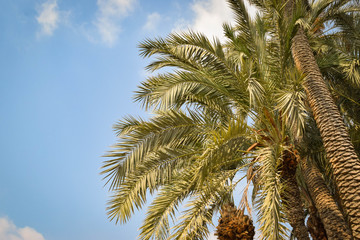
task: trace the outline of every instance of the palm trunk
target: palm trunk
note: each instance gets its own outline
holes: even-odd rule
[[[299,240],[310,240],[307,228],[305,225],[305,217],[303,205],[301,201],[300,194],[295,175],[291,177],[286,179],[287,184],[286,185],[286,189],[285,191],[286,197],[285,197],[287,205],[286,214],[290,224],[293,229],[295,237]]]
[[[320,218],[317,210],[316,207],[312,206],[309,206],[309,215],[310,215],[307,221],[307,227],[310,234],[313,240],[328,240],[324,226]]]
[[[335,240],[340,239],[344,240],[351,239],[351,233],[345,220],[335,201],[332,196],[327,187],[321,175],[321,174],[317,168],[307,163],[306,160],[302,160],[302,167],[306,184],[308,187],[312,200],[313,199],[316,208],[325,228],[326,234],[329,240]]]
[[[294,153],[289,151],[285,151],[283,156],[282,177],[282,181],[284,181],[286,185],[285,190],[281,196],[284,201],[286,205],[286,214],[290,224],[293,228],[294,233],[295,237],[299,240],[310,240],[307,228],[305,225],[305,217],[303,203],[302,203],[298,184],[296,178],[297,158]]]
[[[360,162],[356,154],[348,133],[339,111],[336,106],[325,83],[310,46],[307,37],[301,27],[297,32],[292,41],[292,54],[297,68],[305,74],[306,78],[303,85],[305,90],[318,127],[321,134],[328,159],[331,165],[341,200],[349,220],[354,239],[360,239]]]

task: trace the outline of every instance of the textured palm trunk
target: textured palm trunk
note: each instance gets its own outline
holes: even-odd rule
[[[307,228],[305,225],[305,220],[304,207],[302,202],[298,185],[296,178],[296,170],[298,162],[295,154],[289,151],[285,151],[283,156],[282,177],[282,181],[284,181],[286,185],[285,190],[282,194],[282,198],[286,204],[286,215],[289,222],[293,229],[295,237],[299,240],[310,240]]]
[[[351,233],[345,220],[341,212],[332,196],[327,187],[321,175],[321,174],[317,168],[307,163],[306,160],[302,160],[302,168],[304,175],[305,180],[309,190],[312,199],[313,199],[316,208],[325,228],[326,234],[329,240],[335,240],[340,239],[344,240],[351,239]]]
[[[287,182],[286,187],[287,188],[285,192],[286,196],[285,198],[287,203],[287,205],[286,214],[290,224],[293,228],[294,233],[295,237],[299,240],[310,240],[307,228],[305,225],[305,217],[303,205],[301,201],[299,189],[297,183],[295,176],[286,179]]]
[[[340,197],[348,218],[354,239],[360,239],[360,162],[356,154],[348,133],[344,124],[341,116],[335,104],[325,83],[310,46],[307,37],[301,27],[292,40],[292,54],[297,68],[305,74],[306,78],[303,85],[308,97],[309,103],[314,115],[316,122],[321,134],[328,159],[332,168],[335,179],[339,192]]]
[[[328,240],[324,226],[319,216],[318,217],[318,212],[316,208],[317,207],[311,206],[307,209],[309,209],[309,213],[310,215],[307,221],[307,227],[310,234],[313,240]]]

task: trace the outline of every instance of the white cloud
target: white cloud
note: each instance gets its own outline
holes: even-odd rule
[[[7,218],[0,218],[0,240],[45,240],[45,239],[42,234],[38,233],[37,231],[32,228],[29,227],[19,228]]]
[[[136,1],[137,0],[98,0],[97,2],[98,8],[96,20],[95,19],[94,23],[100,36],[102,42],[110,46],[112,46],[116,41],[121,30],[119,22],[123,18],[127,16],[132,9]]]
[[[195,0],[191,7],[195,15],[194,20],[190,22],[183,19],[179,19],[175,24],[175,28],[174,31],[187,29],[190,29],[201,32],[205,34],[209,37],[217,36],[222,40],[224,39],[222,25],[225,21],[231,23],[233,20],[233,15],[232,11],[229,7],[227,1],[223,0]],[[250,7],[249,11],[251,15],[255,15],[255,11],[256,11],[254,7]]]
[[[70,15],[70,11],[60,11],[57,4],[57,0],[47,0],[47,1],[37,8],[38,16],[37,14],[36,19],[40,26],[40,31],[37,33],[38,37],[45,35],[49,36],[53,35],[53,33],[58,27],[61,22],[66,22],[69,15]]]
[[[54,31],[58,26],[59,21],[60,17],[59,16],[59,12],[56,0],[47,0],[49,1],[43,3],[37,10],[38,11],[38,15],[36,18],[37,22],[41,25],[41,30],[40,34],[47,35],[52,35]]]
[[[190,22],[184,19],[185,18],[181,18],[179,19],[175,22],[174,27],[172,30],[172,32],[179,32],[184,30],[193,29]]]
[[[143,29],[148,31],[152,31],[156,30],[157,27],[160,22],[161,18],[160,14],[156,12],[155,12],[153,13],[152,13],[147,16],[147,20],[145,25],[144,25]]]
[[[222,38],[223,34],[222,25],[225,22],[229,22],[233,19],[231,9],[227,5],[227,1],[212,0],[208,1],[196,1],[192,6],[192,10],[196,13],[196,17],[192,27],[194,30],[202,32],[209,36],[217,36]]]

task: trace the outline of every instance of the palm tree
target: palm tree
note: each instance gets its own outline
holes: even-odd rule
[[[337,200],[336,188],[333,182],[333,177],[325,155],[324,148],[319,131],[316,127],[315,120],[311,119],[307,121],[305,133],[302,140],[298,145],[301,166],[298,177],[302,195],[305,200],[306,208],[310,215],[307,223],[309,231],[314,239],[337,239],[351,239],[351,233],[347,223],[343,215],[343,210]]]
[[[347,45],[347,52],[350,52],[351,57],[346,59],[345,60],[343,56],[337,67],[334,71],[346,74],[345,78],[347,78],[353,81],[358,83],[360,78],[359,71],[354,68],[354,62],[357,63],[359,58],[359,44],[355,47],[351,47],[350,50]],[[290,59],[288,59],[287,51],[288,51],[287,47],[291,45],[290,37],[292,31],[291,24],[287,24],[281,19],[276,20],[276,16],[273,20],[275,23],[275,29],[279,29],[277,32],[273,32],[272,38],[281,40],[281,44],[279,44],[284,46],[282,50],[283,62],[285,62]],[[345,31],[347,39],[359,39],[359,37],[354,35],[359,32],[356,29],[356,23],[358,23],[358,18],[354,18],[353,14],[349,16],[340,11],[338,11],[336,15],[340,23],[335,26],[341,25],[345,28],[355,31]],[[329,2],[323,2],[319,1],[311,8],[314,9],[310,12],[310,16],[308,21],[313,24],[311,31],[315,34],[322,36],[318,33],[322,31],[318,30],[324,20],[324,16],[320,21],[319,19],[319,10],[326,8],[329,4]],[[349,231],[344,227],[338,229],[343,231],[340,236],[335,229],[331,230],[328,226],[326,230],[331,239],[334,235],[338,237],[333,239],[349,239]],[[333,226],[337,224],[338,226],[345,225],[344,217],[339,215],[339,210],[336,210],[336,208],[332,208],[334,212],[330,212],[330,214],[337,214],[339,220],[337,223],[333,222]],[[327,201],[336,206],[335,200],[328,194],[326,199],[326,195],[322,195],[325,199],[322,199],[323,202]],[[327,70],[324,72],[331,76],[331,71],[329,71],[328,67],[325,69],[326,64],[329,65],[329,61],[334,58],[330,58],[330,60],[325,61],[325,66],[322,66],[321,70]],[[315,197],[318,206],[322,206],[320,200],[319,196],[314,193],[313,198]],[[269,5],[268,9],[274,10],[274,4],[276,7],[276,2],[272,1]],[[349,121],[350,125],[355,126],[351,129],[358,129],[358,124],[354,124],[354,120]],[[339,82],[339,79],[344,79],[344,74],[337,74],[336,78]],[[327,218],[324,222],[330,223],[329,218],[322,216],[322,218]],[[239,6],[239,1],[232,1],[233,5],[238,4]],[[343,99],[352,94],[348,94],[342,95]],[[272,18],[277,13],[273,11],[271,14]],[[277,5],[279,6],[278,13],[281,12],[281,5]],[[316,188],[323,187],[319,182],[319,186],[316,186]],[[293,22],[297,21],[301,22],[295,18],[294,18]],[[345,35],[341,34],[341,36],[343,40]],[[327,18],[333,17],[328,14]],[[262,11],[266,13],[271,13],[268,11]],[[352,45],[357,45],[353,42],[351,41]],[[329,58],[329,55],[325,55],[325,57]],[[314,187],[314,182],[311,182],[313,187]],[[280,63],[279,66],[285,66]],[[356,102],[350,99],[352,103]],[[335,63],[332,63],[334,68]],[[352,17],[351,21],[348,20]],[[359,43],[356,40],[355,43]],[[285,67],[281,68],[285,70]],[[343,75],[340,78],[339,75]],[[295,195],[294,193],[290,195]],[[256,1],[253,2],[257,3]],[[347,116],[348,114],[344,115]],[[341,85],[344,86],[344,84]],[[354,114],[351,115],[354,116]]]
[[[303,28],[300,26],[292,40],[292,54],[297,67],[301,71],[306,75],[306,79],[304,85],[314,117],[320,130],[329,162],[333,168],[333,172],[339,191],[341,199],[346,211],[349,220],[353,235],[355,239],[360,239],[360,162],[354,148],[347,130],[339,111],[333,100],[329,91],[324,81],[305,33]]]
[[[169,216],[174,217],[175,210],[184,199],[188,198],[190,202],[189,208],[185,213],[181,222],[177,225],[171,237],[175,239],[188,237],[193,239],[202,238],[207,234],[206,224],[211,224],[213,213],[232,200],[233,191],[240,179],[236,180],[237,175],[252,165],[253,174],[249,173],[249,180],[258,175],[256,197],[262,223],[261,227],[264,238],[285,239],[286,234],[285,217],[286,210],[281,202],[285,186],[282,175],[283,152],[290,150],[286,142],[282,143],[283,135],[280,128],[272,126],[272,117],[269,121],[263,120],[262,130],[266,123],[271,129],[254,134],[252,129],[244,122],[233,117],[221,125],[192,111],[187,115],[178,111],[162,112],[158,112],[156,117],[147,122],[130,119],[117,126],[124,139],[117,147],[112,157],[121,157],[120,161],[125,160],[121,165],[118,159],[113,159],[109,161],[106,172],[116,174],[125,169],[124,180],[115,190],[115,194],[110,202],[109,215],[117,220],[124,221],[131,215],[135,207],[141,207],[147,199],[146,190],[153,191],[160,189],[149,210],[140,234],[141,239],[167,239],[169,226]],[[259,139],[256,145],[250,144]],[[292,200],[288,198],[289,202],[294,205]],[[274,137],[270,131],[274,131]]]
[[[358,11],[357,1],[315,1],[308,5],[305,1],[288,1],[285,3],[282,1],[262,1],[254,0],[250,2],[254,2],[268,16],[278,16],[279,22],[294,22],[299,23],[297,27],[292,30],[294,34],[291,41],[291,51],[296,67],[307,77],[303,84],[312,110],[323,139],[328,159],[332,167],[339,192],[355,238],[360,239],[360,193],[358,190],[360,186],[360,162],[356,154],[345,125],[326,85],[316,61],[309,40],[317,34],[320,26],[325,22],[335,18],[344,13],[354,11]],[[309,16],[308,20],[299,17],[306,15],[306,10],[311,10]]]
[[[359,14],[350,13],[352,14],[338,13],[336,20],[336,26],[341,26],[342,29],[346,29],[346,31],[336,32],[332,34],[330,40],[326,39],[329,47],[324,48],[317,50],[319,56],[321,56],[320,63],[326,68],[321,68],[324,77],[335,102],[338,107],[343,113],[342,115],[346,126],[349,130],[351,138],[357,153],[359,156],[360,142],[358,137],[359,130],[358,126],[360,121],[360,103],[358,99],[360,92],[360,40],[360,19]],[[329,58],[330,55],[331,61],[324,61],[324,58]]]
[[[307,186],[321,220],[322,220],[328,239],[351,239],[351,233],[338,206],[334,200],[323,179],[321,174],[318,169],[314,166],[308,163],[305,158],[302,162],[302,167]]]
[[[187,238],[194,239],[202,239],[208,232],[207,225],[211,224],[213,214],[226,204],[231,201],[238,174],[246,169],[253,170],[250,179],[254,180],[256,188],[254,194],[259,214],[260,229],[264,238],[283,239],[287,236],[285,221],[290,222],[298,239],[308,239],[304,223],[303,208],[295,175],[298,160],[294,146],[300,141],[306,124],[306,116],[310,116],[305,106],[305,97],[301,85],[303,76],[292,69],[289,63],[290,51],[290,41],[285,37],[290,31],[283,26],[273,29],[271,24],[265,22],[258,16],[255,22],[250,20],[242,1],[229,1],[236,12],[236,26],[224,25],[225,33],[229,40],[224,46],[218,41],[211,42],[201,34],[194,33],[172,34],[166,39],[147,40],[140,45],[143,56],[148,57],[154,55],[159,57],[147,67],[151,70],[157,70],[164,67],[177,67],[174,72],[159,74],[144,82],[135,98],[142,102],[145,108],[155,110],[155,116],[148,121],[129,117],[115,126],[121,139],[113,153],[108,155],[113,158],[105,163],[104,171],[115,194],[109,204],[109,217],[118,221],[125,222],[136,208],[142,207],[146,201],[148,193],[158,193],[150,207],[140,234],[141,239],[164,239],[169,237],[169,217],[174,218],[176,210],[181,203],[189,200],[189,208],[185,213],[181,222],[176,225],[170,237],[177,239]]]
[[[116,126],[129,142],[122,142],[119,151],[124,154],[121,160],[125,160],[124,164],[114,159],[108,163],[115,168],[106,169],[116,174],[120,173],[119,167],[126,171],[125,178],[116,190],[109,207],[110,217],[122,221],[126,221],[133,211],[133,207],[141,207],[146,200],[148,189],[151,193],[158,189],[157,196],[149,208],[148,214],[142,227],[140,235],[141,239],[166,239],[169,233],[169,216],[173,217],[178,205],[186,198],[190,200],[188,212],[184,216],[184,220],[177,224],[172,238],[182,238],[187,237],[193,239],[202,238],[208,233],[205,225],[211,223],[213,211],[217,211],[224,201],[231,198],[231,193],[235,185],[231,181],[237,172],[245,167],[248,161],[241,151],[236,151],[234,142],[236,138],[244,138],[248,133],[245,125],[232,122],[227,126],[215,132],[214,124],[211,120],[192,111],[187,114],[177,111],[168,111],[166,112],[158,112],[156,117],[147,122],[130,119]],[[227,132],[229,136],[218,136],[223,132]],[[204,142],[204,137],[212,141],[208,143]],[[233,152],[225,157],[224,152]],[[243,140],[244,148],[248,147]],[[116,150],[113,155],[119,156]],[[206,143],[206,148],[202,146]]]
[[[203,224],[210,223],[213,212],[220,208],[227,194],[232,193],[235,184],[231,181],[238,172],[249,165],[257,165],[259,174],[256,195],[261,230],[264,238],[284,239],[286,235],[285,216],[284,209],[288,214],[292,214],[284,208],[281,198],[287,197],[286,205],[301,208],[298,212],[303,212],[299,198],[295,198],[286,191],[290,174],[285,174],[282,168],[284,160],[289,158],[283,154],[293,152],[286,137],[289,127],[293,130],[294,126],[302,126],[304,118],[301,89],[291,87],[288,93],[285,88],[280,91],[274,85],[287,86],[300,83],[290,78],[282,78],[276,65],[279,60],[266,53],[267,41],[264,25],[259,16],[256,22],[250,21],[243,3],[237,17],[238,24],[245,28],[239,33],[228,25],[224,25],[226,34],[230,40],[225,49],[218,41],[212,43],[203,35],[194,33],[172,34],[166,39],[147,40],[141,46],[143,56],[157,54],[159,58],[148,66],[152,71],[167,66],[177,67],[176,72],[158,75],[145,81],[136,97],[145,107],[159,109],[166,112],[158,112],[156,117],[149,122],[130,118],[116,127],[123,137],[115,152],[108,156],[115,157],[104,166],[111,183],[110,187],[117,192],[110,203],[109,216],[117,220],[126,221],[130,216],[135,206],[140,208],[146,200],[146,189],[152,192],[160,188],[160,192],[151,206],[141,233],[143,239],[154,237],[161,239],[168,234],[168,215],[173,216],[174,208],[187,197],[196,196],[189,211],[182,222],[175,228],[174,238],[180,238],[184,235],[199,238],[207,232]],[[258,130],[267,129],[266,131],[249,130],[250,125],[245,122],[246,117],[251,117]],[[190,106],[198,111],[200,116],[188,109],[190,116],[178,111],[185,106]],[[304,226],[304,214],[296,214],[288,219],[302,218],[302,221],[294,221]],[[261,146],[250,152],[246,151],[250,145],[261,141]],[[256,161],[249,162],[248,158],[256,155]],[[172,120],[162,120],[170,116]],[[202,123],[198,119],[206,119]],[[271,42],[273,46],[279,43]]]

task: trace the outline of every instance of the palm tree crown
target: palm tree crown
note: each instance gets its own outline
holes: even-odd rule
[[[230,0],[229,4],[235,14],[235,25],[224,24],[224,32],[228,42],[222,43],[216,39],[210,41],[204,34],[193,32],[171,34],[166,38],[148,39],[140,44],[141,56],[157,58],[148,65],[148,70],[155,71],[165,67],[172,67],[173,71],[157,74],[144,81],[135,95],[135,100],[141,102],[145,109],[152,110],[154,115],[148,120],[131,117],[125,118],[114,127],[120,139],[114,150],[107,155],[111,159],[105,162],[103,172],[113,194],[109,203],[108,212],[110,219],[124,223],[130,218],[136,208],[142,208],[150,194],[156,195],[150,206],[144,223],[140,230],[140,239],[205,239],[214,214],[227,204],[232,203],[235,187],[246,177],[248,185],[253,184],[253,201],[258,213],[259,228],[263,239],[286,239],[289,234],[286,222],[290,222],[298,239],[309,239],[307,233],[300,237],[304,224],[303,206],[296,177],[299,159],[298,150],[310,159],[318,159],[309,151],[303,151],[301,145],[307,134],[311,133],[312,113],[308,106],[303,85],[308,76],[295,69],[291,54],[291,40],[297,29],[297,25],[310,26],[308,32],[313,34],[313,42],[331,44],[319,32],[320,22],[331,16],[321,12],[333,3],[329,1],[318,1],[310,5],[311,11],[299,5],[289,22],[285,16],[282,1],[251,0],[265,12],[263,16],[257,15],[255,19],[251,19],[242,0]],[[354,64],[350,62],[351,57],[342,57],[338,64],[320,66],[322,71],[329,73],[325,79],[332,83],[337,79],[332,73],[341,69],[341,76],[354,82],[358,81],[357,70],[349,70]],[[186,203],[186,209],[179,221],[176,213],[181,203]],[[321,52],[318,57],[324,59],[325,54],[331,56],[346,55],[340,51],[333,53]],[[350,117],[349,123],[358,126],[354,121],[357,116],[346,110],[342,112]],[[247,202],[246,189],[241,205],[251,211]],[[292,206],[299,208],[296,213],[289,210]],[[175,223],[170,232],[171,222],[170,217]]]

